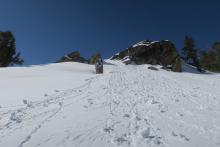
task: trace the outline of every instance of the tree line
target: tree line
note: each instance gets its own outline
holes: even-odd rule
[[[220,42],[215,42],[209,49],[203,50],[196,48],[195,43],[193,38],[188,36],[185,36],[184,42],[184,46],[182,50],[182,59],[189,64],[190,64],[196,67],[198,71],[202,72],[205,70],[207,70],[215,72],[219,72],[220,70]]]
[[[187,63],[192,65],[196,67],[198,71],[202,72],[205,70],[207,70],[215,72],[220,72],[220,42],[216,42],[212,45],[210,49],[205,50],[201,50],[197,48],[196,47],[195,42],[193,38],[189,36],[185,36],[184,42],[184,46],[182,49],[182,59]],[[16,43],[14,35],[10,31],[2,32],[0,30],[0,67],[5,67],[10,66],[16,64],[23,64],[24,60],[20,57],[20,53],[16,53]]]

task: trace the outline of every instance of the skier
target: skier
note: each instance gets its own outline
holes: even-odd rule
[[[103,61],[101,57],[99,58],[98,59],[95,64],[96,74],[100,74],[103,73]]]

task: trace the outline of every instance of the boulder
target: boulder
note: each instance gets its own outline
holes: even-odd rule
[[[90,59],[89,60],[89,64],[95,64],[100,57],[101,59],[101,54],[99,53],[95,53],[97,54],[92,55]]]
[[[182,72],[182,67],[181,58],[178,56],[175,60],[172,65],[172,69],[171,70],[175,72]]]
[[[149,67],[148,68],[148,69],[156,71],[160,70],[159,69],[155,67],[151,66]]]
[[[157,65],[155,64],[161,65],[165,67],[171,66],[171,70],[175,72],[181,72],[182,70],[181,64],[181,60],[179,55],[176,49],[174,44],[171,42],[166,40],[160,41],[153,41],[145,40],[134,45],[115,55],[111,58],[112,60],[116,59],[121,60],[128,56],[129,56],[131,60],[135,62],[137,64],[148,64]]]
[[[88,63],[88,62],[85,58],[81,57],[79,52],[77,51],[75,51],[71,53],[64,56],[59,60],[58,59],[57,63],[64,62],[77,62],[84,63]]]

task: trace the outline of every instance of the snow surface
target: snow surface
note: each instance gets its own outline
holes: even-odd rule
[[[122,59],[120,60],[124,63],[125,62],[130,62],[131,61],[130,56],[126,56]]]
[[[148,69],[149,65],[125,65],[118,61],[112,61],[106,60],[104,67],[104,74],[98,75],[94,74],[94,66],[85,64],[75,63],[62,63],[37,66],[4,68],[0,69],[0,147],[119,147],[144,147],[148,146],[155,147],[216,147],[220,146],[220,74],[198,74],[194,69],[189,66],[183,66],[187,70],[182,73],[176,73],[163,70],[158,66],[154,66],[160,70],[156,71]]]

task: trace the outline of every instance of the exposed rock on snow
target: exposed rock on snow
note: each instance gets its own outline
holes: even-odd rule
[[[148,69],[158,71],[158,68],[151,66],[149,66]]]
[[[74,52],[68,54],[64,56],[56,62],[58,63],[63,62],[75,62],[84,63],[88,63],[88,60],[84,59],[86,58],[81,57],[79,52],[78,51],[74,51]]]
[[[101,54],[99,53],[95,53],[97,54],[92,55],[89,60],[89,64],[95,64],[100,57],[101,59]]]
[[[146,40],[148,41],[143,41],[136,44],[123,51],[118,54],[117,54],[111,58],[112,60],[117,59],[123,59],[128,56],[130,57],[132,61],[133,61],[137,64],[154,64],[152,65],[158,64],[166,67],[167,66],[171,65],[171,70],[177,72],[181,72],[182,70],[181,64],[181,60],[179,55],[173,43],[169,41],[152,41]]]

